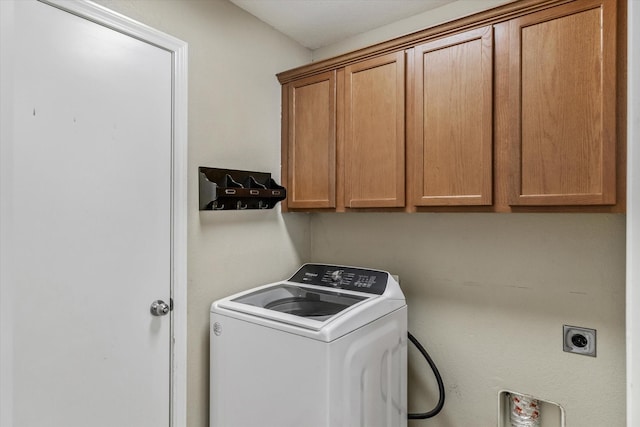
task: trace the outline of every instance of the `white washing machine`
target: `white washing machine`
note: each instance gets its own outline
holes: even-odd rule
[[[290,279],[258,287],[214,302],[211,307],[210,354],[210,427],[403,427],[407,425],[407,308],[404,296],[396,280],[388,272],[352,267],[306,263]]]

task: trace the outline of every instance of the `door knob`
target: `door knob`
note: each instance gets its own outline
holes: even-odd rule
[[[163,301],[161,300],[156,300],[151,304],[150,311],[152,315],[157,316],[163,316],[167,314],[170,310],[170,306]]]

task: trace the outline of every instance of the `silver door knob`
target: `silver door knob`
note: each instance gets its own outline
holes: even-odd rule
[[[170,308],[168,304],[161,300],[156,300],[151,304],[150,311],[152,315],[157,316],[163,316],[167,314],[170,310]]]

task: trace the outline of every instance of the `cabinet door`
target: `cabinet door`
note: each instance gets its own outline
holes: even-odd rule
[[[616,87],[616,4],[615,0],[580,0],[521,17],[510,22],[510,95],[512,156],[510,205],[598,205],[615,204]]]
[[[404,119],[405,65],[404,52],[398,52],[367,60],[345,67],[344,124],[344,163],[345,205],[350,208],[399,207],[404,206],[404,139]]]
[[[414,157],[413,185],[414,195],[413,201],[416,206],[487,205],[492,204],[492,152],[493,104],[492,97],[493,37],[492,26],[487,26],[417,46],[414,51],[414,107],[410,115],[410,128],[414,131],[412,152]]]
[[[287,165],[288,203],[289,208],[335,208],[336,169],[336,71],[321,74],[292,82],[288,86],[288,132]]]

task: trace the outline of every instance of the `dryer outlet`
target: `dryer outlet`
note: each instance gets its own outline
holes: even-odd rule
[[[565,325],[563,325],[563,351],[568,352],[595,357],[596,357],[596,330],[588,328]]]

